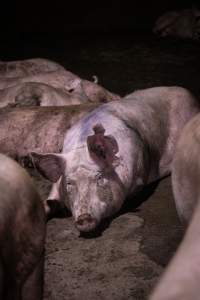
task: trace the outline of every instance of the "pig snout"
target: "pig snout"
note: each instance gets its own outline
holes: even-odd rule
[[[86,213],[81,215],[80,215],[75,222],[75,224],[77,228],[80,232],[88,232],[92,231],[96,228],[97,224],[97,220],[90,215],[91,214]]]

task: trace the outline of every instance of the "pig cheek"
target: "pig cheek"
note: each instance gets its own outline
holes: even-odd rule
[[[94,195],[92,198],[91,208],[90,211],[92,212],[92,216],[96,219],[97,224],[99,224],[101,220],[102,219],[107,216],[107,213],[109,209],[106,203],[106,202],[101,201],[101,200],[98,196]]]
[[[115,213],[119,211],[123,203],[125,198],[125,194],[123,190],[118,183],[113,180],[111,181],[110,182],[110,187],[112,195],[111,210],[112,208],[113,213]]]
[[[72,216],[73,215],[74,207],[74,198],[76,194],[76,188],[74,187],[67,188],[67,186],[63,184],[62,187],[62,193],[61,191],[62,198],[66,207],[72,212]]]
[[[99,200],[99,205],[98,205],[102,215],[102,217],[106,217],[110,216],[115,213],[118,209],[118,204],[117,206],[118,201],[116,201],[116,196],[114,192],[112,190],[111,186],[108,184],[109,185],[97,187],[97,193]]]
[[[124,201],[125,197],[124,191],[118,186],[114,185],[112,185],[111,188],[112,188],[113,200],[113,205],[115,208],[115,212],[119,210],[121,207]]]

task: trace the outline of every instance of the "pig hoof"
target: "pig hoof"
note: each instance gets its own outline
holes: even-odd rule
[[[83,214],[81,215],[80,215],[75,223],[77,228],[80,232],[88,232],[92,231],[96,228],[97,224],[97,221],[89,214]]]

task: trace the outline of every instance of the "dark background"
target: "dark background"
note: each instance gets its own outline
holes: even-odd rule
[[[152,28],[157,18],[166,11],[173,10],[178,10],[195,6],[200,8],[198,1],[180,0],[161,1],[155,0],[149,1],[143,0],[133,1],[119,0],[83,1],[77,0],[66,1],[59,0],[49,1],[43,0],[11,2],[6,1],[4,9],[1,5],[0,14],[0,60],[9,61],[40,57],[49,59],[60,63],[67,69],[84,78],[90,80],[94,74],[98,76],[100,84],[110,90],[123,95],[138,89],[161,85],[178,85],[188,88],[199,95],[199,71],[200,67],[199,50],[199,42],[169,38],[161,39],[152,33]]]
[[[39,34],[43,33],[48,34],[57,34],[61,35],[67,33],[99,32],[99,33],[122,32],[126,32],[135,29],[148,30],[158,16],[168,10],[175,9],[188,8],[198,4],[197,0],[191,1],[187,0],[161,1],[155,0],[151,1],[137,0],[139,1],[113,0],[91,1],[87,0],[83,1],[75,0],[66,1],[59,0],[49,1],[28,0],[24,1],[19,1],[15,3],[7,3],[5,8],[2,7],[0,12],[1,34],[6,36],[8,32],[18,36],[22,34]]]

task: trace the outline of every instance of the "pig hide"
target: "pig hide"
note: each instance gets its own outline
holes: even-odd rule
[[[12,78],[13,77],[23,77],[32,75],[36,75],[40,73],[52,72],[53,71],[64,70],[64,67],[57,63],[53,61],[47,59],[41,58],[33,58],[31,59],[22,60],[14,61],[0,61],[0,77]]]
[[[29,152],[34,151],[38,151],[42,153],[49,152],[54,152],[59,153],[62,149],[64,141],[64,137],[68,129],[76,122],[90,111],[97,107],[99,104],[87,104],[83,105],[78,105],[63,107],[46,107],[2,108],[0,111],[0,152],[8,155],[15,159],[21,161],[23,157],[26,161],[28,158]]]
[[[36,106],[66,106],[70,105],[83,104],[91,100],[87,97],[82,88],[81,85],[77,84],[76,89],[72,92],[71,92],[42,83],[30,82],[22,83],[0,90],[0,108],[8,106],[9,107],[13,107]]]
[[[90,102],[106,102],[120,99],[120,96],[117,95],[110,92],[101,86],[93,82],[86,80],[82,79],[69,71],[65,70],[59,70],[50,72],[43,73],[39,73],[35,75],[31,75],[22,77],[14,77],[10,78],[2,77],[0,79],[0,90],[7,89],[7,88],[15,86],[14,88],[10,90],[11,95],[15,90],[17,91],[16,86],[21,85],[23,89],[23,83],[39,83],[48,85],[66,92],[75,97],[77,96],[82,99],[88,99],[89,97]],[[9,89],[5,93],[9,94]]]

